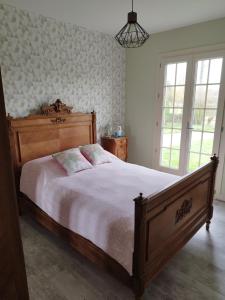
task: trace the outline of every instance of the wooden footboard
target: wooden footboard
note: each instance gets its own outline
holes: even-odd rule
[[[208,230],[213,211],[212,205],[214,192],[215,176],[218,163],[218,158],[215,156],[211,158],[211,162],[192,173],[186,176],[181,180],[161,192],[150,197],[143,198],[142,193],[135,201],[135,236],[133,266],[133,273],[134,285],[136,296],[140,297],[144,293],[144,289],[152,278],[157,274],[170,259],[199,229],[206,222]]]

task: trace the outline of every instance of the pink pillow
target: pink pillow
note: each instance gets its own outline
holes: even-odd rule
[[[80,148],[73,148],[52,155],[53,158],[64,168],[68,175],[72,175],[72,174],[83,170],[92,168],[92,166],[89,162],[89,161],[85,159],[85,158],[81,153],[79,149]]]
[[[112,162],[109,156],[99,144],[92,144],[88,145],[82,146],[80,148],[81,153],[84,155],[87,160],[91,162],[91,164],[95,165]]]

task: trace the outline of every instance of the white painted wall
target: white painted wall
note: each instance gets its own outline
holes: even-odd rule
[[[126,129],[129,139],[129,161],[150,167],[153,165],[153,143],[156,109],[155,105],[157,86],[157,80],[159,55],[166,52],[213,45],[218,44],[225,43],[225,18],[212,21],[173,30],[151,35],[149,39],[144,46],[136,49],[127,49],[127,56],[126,81]],[[225,169],[224,171],[222,191],[225,192]]]

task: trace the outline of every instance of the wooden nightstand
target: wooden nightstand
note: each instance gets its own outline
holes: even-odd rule
[[[102,137],[101,140],[102,147],[106,150],[110,152],[122,160],[127,161],[128,151],[128,138],[126,137],[118,137],[120,138],[112,137]]]

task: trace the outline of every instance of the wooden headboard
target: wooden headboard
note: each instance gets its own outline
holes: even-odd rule
[[[23,164],[30,160],[38,158],[67,149],[87,144],[91,144],[96,142],[96,117],[95,113],[67,113],[56,113],[49,115],[33,115],[23,118],[14,118],[8,117],[8,121],[12,156],[17,183],[18,185],[21,169]]]

